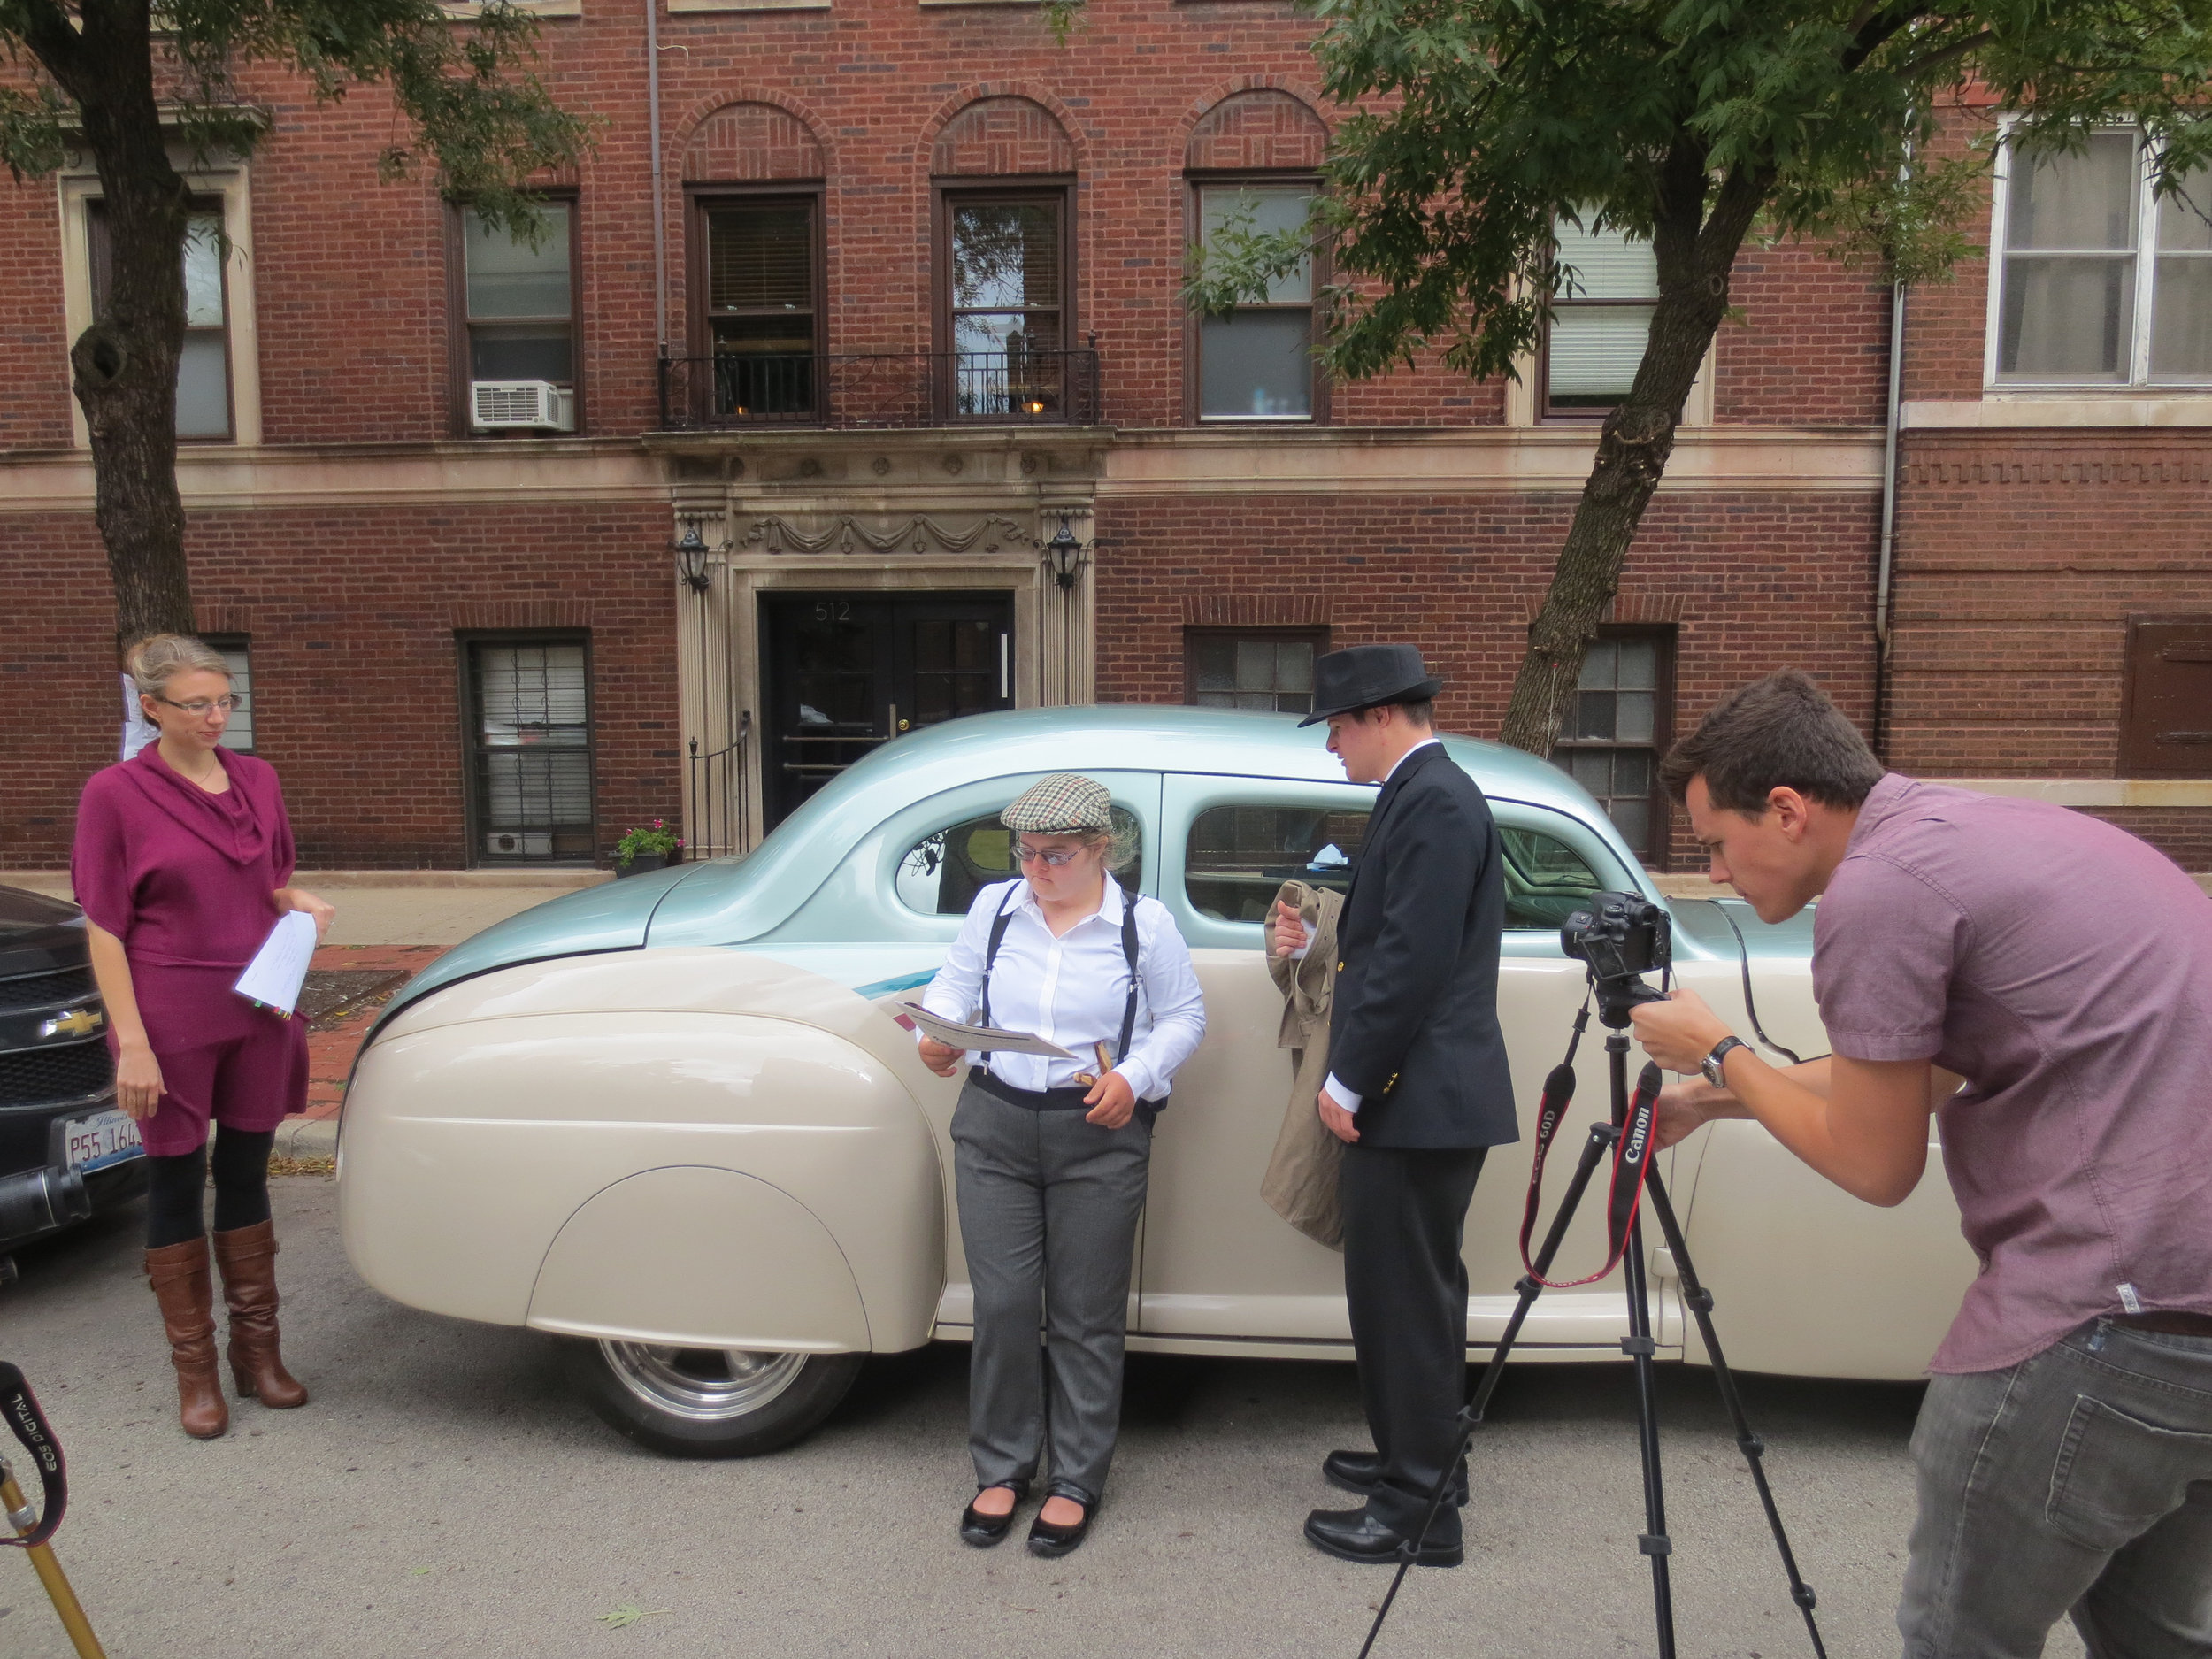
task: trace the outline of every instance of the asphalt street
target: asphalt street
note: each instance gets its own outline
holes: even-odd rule
[[[946,1345],[873,1363],[839,1413],[809,1441],[772,1457],[718,1463],[670,1461],[619,1440],[565,1391],[553,1339],[426,1316],[389,1303],[355,1280],[336,1239],[334,1186],[305,1176],[276,1182],[288,1356],[316,1397],[298,1412],[235,1405],[229,1437],[203,1445],[182,1437],[156,1311],[141,1276],[135,1210],[19,1256],[23,1281],[0,1291],[0,1352],[27,1371],[67,1448],[75,1501],[56,1547],[115,1659],[329,1655],[1355,1655],[1388,1573],[1324,1558],[1298,1536],[1307,1509],[1343,1502],[1317,1474],[1325,1452],[1361,1440],[1348,1365],[1136,1357],[1114,1482],[1088,1544],[1060,1563],[961,1545],[953,1526],[970,1490],[964,1453],[965,1349]],[[1594,1659],[1653,1652],[1630,1371],[1624,1367],[1529,1367],[1509,1375],[1476,1451],[1468,1564],[1413,1574],[1377,1655]],[[1897,1653],[1893,1615],[1912,1500],[1907,1445],[1917,1387],[1747,1379],[1747,1394],[1832,1655],[1855,1659]],[[1674,1370],[1664,1378],[1666,1477],[1682,1654],[1756,1659],[1810,1653],[1750,1487],[1705,1373]],[[25,1560],[0,1557],[0,1655],[62,1659],[70,1650]],[[2051,1651],[2081,1651],[2065,1631]]]

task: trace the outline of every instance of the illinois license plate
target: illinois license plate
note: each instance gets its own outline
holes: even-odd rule
[[[93,1171],[142,1156],[142,1145],[137,1124],[119,1108],[64,1124],[65,1156],[66,1164],[82,1171]]]

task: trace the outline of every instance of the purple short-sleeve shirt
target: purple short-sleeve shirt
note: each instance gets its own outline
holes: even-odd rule
[[[72,881],[77,902],[93,922],[121,941],[133,964],[243,968],[266,938],[277,915],[270,895],[289,881],[296,857],[276,772],[257,758],[215,749],[233,787],[212,795],[173,771],[150,743],[134,757],[95,772],[82,792],[72,855]]]
[[[2039,1352],[2092,1317],[2139,1309],[2212,1312],[2212,898],[2157,851],[2117,828],[2058,806],[1930,785],[1891,772],[1867,796],[1840,864],[1815,911],[1814,993],[1836,1054],[1865,1061],[1929,1060],[1968,1081],[1937,1113],[1945,1164],[1982,1270],[1930,1367],[1939,1373],[1999,1370]]]

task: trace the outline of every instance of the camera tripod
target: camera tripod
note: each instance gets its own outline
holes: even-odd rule
[[[1545,1278],[1600,1162],[1609,1149],[1617,1152],[1608,1209],[1610,1255],[1604,1267],[1576,1285],[1603,1278],[1617,1262],[1624,1265],[1630,1333],[1620,1343],[1635,1369],[1646,1528],[1637,1548],[1650,1561],[1658,1659],[1676,1659],[1676,1642],[1669,1562],[1673,1546],[1666,1529],[1655,1361],[1640,1195],[1647,1197],[1672,1259],[1787,1578],[1792,1601],[1801,1609],[1816,1658],[1826,1659],[1815,1614],[1816,1594],[1800,1572],[1763,1464],[1764,1443],[1751,1427],[1712,1324],[1713,1296],[1700,1283],[1663,1182],[1650,1160],[1660,1071],[1647,1062],[1632,1097],[1627,1085],[1628,1025],[1633,1006],[1663,998],[1634,972],[1606,972],[1594,962],[1587,978],[1605,1036],[1611,1105],[1609,1121],[1592,1124],[1568,1189],[1532,1262],[1526,1253],[1537,1211],[1546,1153],[1575,1091],[1573,1058],[1590,1015],[1587,1002],[1576,1018],[1565,1057],[1544,1085],[1521,1248],[1527,1273],[1516,1286],[1519,1299],[1477,1387],[1458,1417],[1455,1445],[1446,1458],[1421,1525],[1402,1548],[1397,1569],[1359,1653],[1368,1659],[1421,1541],[1433,1522],[1488,1406],[1528,1313],[1548,1280]]]

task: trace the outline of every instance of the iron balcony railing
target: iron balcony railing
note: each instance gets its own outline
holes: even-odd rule
[[[828,355],[722,354],[710,357],[662,358],[658,364],[663,430],[703,430],[774,427],[896,428],[969,424],[1092,425],[1101,418],[1098,351],[1084,349]]]

